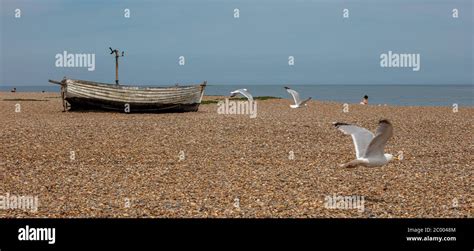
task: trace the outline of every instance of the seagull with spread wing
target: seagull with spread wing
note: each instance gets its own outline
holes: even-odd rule
[[[292,89],[288,87],[283,87],[288,91],[286,92],[290,93],[293,98],[295,103],[294,105],[290,105],[291,108],[299,108],[303,106],[307,106],[307,104],[306,104],[310,99],[311,101],[311,97],[310,97],[307,99],[302,101],[300,98],[299,93]]]
[[[246,90],[248,89],[240,89],[230,92],[231,94],[230,98],[231,97],[233,97],[237,95],[238,94],[240,94],[245,97],[250,101],[253,101],[253,96]]]
[[[385,165],[395,157],[391,154],[384,154],[384,148],[387,142],[393,136],[393,129],[392,125],[389,121],[384,119],[379,121],[379,124],[375,134],[364,128],[349,124],[343,123],[332,123],[335,127],[347,135],[351,135],[354,143],[356,154],[356,159],[340,166],[343,167],[355,167],[359,165],[369,167],[376,167]]]

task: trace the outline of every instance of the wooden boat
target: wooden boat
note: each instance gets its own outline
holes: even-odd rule
[[[203,97],[206,81],[199,85],[163,87],[142,87],[101,83],[89,81],[69,79],[66,78],[61,81],[48,80],[52,83],[61,85],[61,93],[63,101],[64,110],[76,110],[91,109],[112,110],[124,112],[180,112],[197,111]]]

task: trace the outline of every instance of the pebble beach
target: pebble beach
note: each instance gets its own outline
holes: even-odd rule
[[[265,218],[472,218],[474,214],[473,122],[474,107],[441,107],[387,106],[350,104],[346,113],[342,103],[310,101],[306,108],[290,109],[291,99],[258,100],[257,116],[219,114],[215,103],[201,105],[198,112],[155,114],[146,114],[103,112],[64,112],[59,93],[13,93],[1,92],[0,97],[0,196],[27,195],[38,196],[38,210],[6,209],[0,210],[0,218],[18,217],[87,218],[93,217],[146,218],[200,218],[204,217]],[[394,134],[387,145],[385,151],[401,158],[382,167],[372,168],[362,167],[347,169],[338,166],[355,158],[355,153],[351,137],[343,134],[332,126],[332,122],[352,123],[375,131],[379,119],[389,119],[394,126]],[[326,196],[360,196],[364,198],[364,210],[325,207]],[[223,100],[224,97],[208,96],[204,100]]]

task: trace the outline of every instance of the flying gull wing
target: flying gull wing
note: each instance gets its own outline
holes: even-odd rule
[[[311,101],[311,97],[309,97],[309,98],[301,102],[300,105],[301,106],[305,105],[310,99]]]
[[[286,89],[288,93],[290,93],[294,100],[296,105],[299,105],[301,102],[301,100],[299,96],[298,92],[295,91],[295,90],[288,88],[290,87],[285,87],[285,89]]]
[[[356,155],[357,158],[362,158],[365,156],[367,148],[374,137],[374,134],[368,130],[364,128],[349,124],[343,123],[338,123],[340,122],[336,123],[333,123],[334,126],[345,134],[347,135],[351,135],[355,147]]]
[[[249,101],[253,101],[253,97],[252,96],[247,90],[248,89],[240,89],[236,90],[230,93],[232,94],[231,97],[236,96],[234,95],[240,94],[247,98]]]
[[[392,137],[393,133],[393,128],[391,124],[388,120],[380,120],[379,125],[376,131],[375,137],[372,140],[367,148],[366,154],[366,157],[376,158],[380,158],[384,157],[384,148],[388,140]]]

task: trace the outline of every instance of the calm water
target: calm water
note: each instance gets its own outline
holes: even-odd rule
[[[290,87],[298,91],[302,98],[311,97],[314,99],[324,101],[332,101],[346,103],[358,103],[364,95],[369,95],[369,103],[374,104],[381,104],[411,106],[451,106],[455,103],[466,106],[474,106],[474,85],[386,85],[382,86],[366,85],[292,85]],[[241,88],[247,88],[250,93],[254,96],[273,96],[285,98],[291,98],[282,85],[207,85],[205,95],[229,95],[229,92]],[[22,92],[32,92],[49,91],[59,92],[59,87],[52,85],[46,86],[17,86],[17,91]],[[0,86],[0,91],[8,91],[13,88],[9,86]]]

